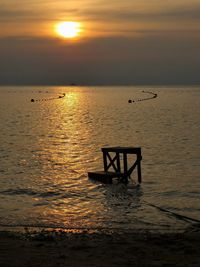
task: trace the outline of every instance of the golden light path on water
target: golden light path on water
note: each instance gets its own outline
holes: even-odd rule
[[[142,228],[171,228],[185,226],[185,222],[179,221],[145,204],[146,201],[185,215],[198,218],[196,199],[198,194],[197,189],[199,184],[198,157],[198,150],[196,144],[199,129],[198,90],[190,88],[176,88],[106,87],[80,87],[6,87],[0,89],[0,123],[5,126],[0,131],[0,141],[2,145],[0,149],[0,178],[1,188],[0,193],[1,209],[0,224],[15,225],[38,225],[71,228],[96,228],[100,227],[129,229]],[[101,148],[106,146],[141,146],[143,159],[142,164],[143,183],[139,188],[134,185],[136,174],[134,173],[131,182],[128,186],[102,184],[88,179],[87,171],[103,169]],[[156,92],[159,96],[153,100],[128,103],[129,99],[139,100],[144,97],[143,90]],[[33,98],[41,101],[30,102]],[[63,98],[58,97],[65,94]]]

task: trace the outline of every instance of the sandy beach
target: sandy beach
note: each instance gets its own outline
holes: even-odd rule
[[[145,231],[129,232],[114,232],[91,231],[87,230],[83,231],[68,230],[70,231],[56,230],[43,230],[36,232],[26,229],[22,232],[0,231],[0,267],[18,267],[47,266],[51,267],[56,266],[144,266],[199,266],[200,259],[199,255],[200,239],[200,234],[199,227],[195,227],[179,233],[162,233]]]

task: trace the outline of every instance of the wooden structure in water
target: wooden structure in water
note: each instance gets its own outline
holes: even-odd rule
[[[137,168],[138,182],[139,183],[143,182],[142,181],[141,170],[141,162],[142,158],[141,153],[141,148],[139,147],[106,147],[108,148],[103,148],[101,149],[103,153],[103,159],[104,171],[102,171],[88,172],[88,177],[94,179],[99,180],[103,182],[112,183],[112,179],[114,178],[118,178],[122,181],[127,182],[135,168]],[[136,159],[129,168],[128,165],[128,155],[130,155],[130,154],[134,154],[136,155]],[[109,170],[112,169],[112,171]]]

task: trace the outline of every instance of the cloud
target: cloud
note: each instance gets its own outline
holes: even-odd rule
[[[173,20],[174,21],[178,21],[182,20],[183,21],[188,20],[192,21],[196,20],[200,21],[200,5],[192,7],[185,7],[173,9],[155,11],[151,11],[145,10],[144,11],[131,9],[133,10],[124,9],[120,10],[121,9],[107,9],[109,8],[97,10],[95,9],[91,9],[83,10],[82,13],[79,10],[79,15],[85,16],[90,20],[100,21],[104,20],[109,21],[125,21],[129,22],[140,21],[140,22],[153,21],[157,22],[160,21],[164,21],[168,20],[169,21]]]
[[[69,0],[66,5],[66,1],[56,1],[58,2],[48,0],[44,0],[39,2],[27,1],[23,1],[19,7],[18,3],[11,5],[0,4],[0,21],[25,20],[29,21],[36,20],[48,20],[57,19],[61,16],[78,16],[84,20],[97,21],[112,21],[131,22],[137,21],[142,22],[155,21],[153,22],[166,21],[182,21],[187,20],[194,21],[200,21],[200,3],[193,3],[185,4],[184,2],[179,5],[177,0],[174,5],[163,5],[158,1],[152,1],[157,4],[156,8],[145,1],[140,2],[136,1],[129,1],[123,2],[115,0],[114,4],[104,1],[95,1],[84,0],[84,4],[81,0],[73,1]]]
[[[83,22],[83,35],[91,36],[121,36],[149,34],[156,32],[162,35],[168,32],[178,32],[182,34],[188,34],[188,30],[195,34],[199,34],[200,24],[200,4],[191,0],[190,2],[174,0],[174,1],[169,0],[165,2],[157,0],[148,1],[144,0],[108,1],[100,0],[84,0],[84,4],[82,0],[70,0],[66,1],[62,0],[55,1],[51,0],[33,1],[21,0],[20,5],[17,0],[12,0],[10,5],[8,1],[0,5],[0,33],[2,36],[29,35],[35,35],[39,36],[44,35],[54,35],[55,33],[52,29],[57,20],[77,20]]]
[[[55,19],[58,19],[59,16],[54,12],[53,13],[51,9],[45,11],[41,9],[40,10],[28,8],[18,9],[19,8],[11,9],[7,7],[1,7],[0,5],[0,21],[3,22],[14,22],[12,21],[19,22],[25,22],[44,21],[51,21]],[[70,8],[64,13],[78,13],[78,9],[72,8],[74,9],[70,9]]]
[[[60,0],[56,1],[52,0],[31,1],[25,0],[18,1],[12,0],[0,5],[0,16],[1,32],[12,37],[0,38],[0,84],[65,84],[73,82],[84,84],[96,84],[171,83],[199,83],[200,55],[199,51],[200,43],[199,23],[200,19],[200,5],[198,1],[156,0],[147,1],[143,0],[108,1],[102,0]],[[77,43],[64,41],[54,38],[39,38],[33,37],[33,32],[37,33],[41,22],[51,22],[65,17],[75,18],[85,21],[90,30],[96,33],[95,38],[84,38]],[[99,38],[101,32],[110,37]],[[115,33],[115,37],[111,37]]]

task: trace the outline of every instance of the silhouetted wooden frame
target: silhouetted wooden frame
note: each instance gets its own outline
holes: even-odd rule
[[[139,147],[107,147],[101,149],[103,153],[103,157],[104,171],[105,173],[109,173],[109,169],[112,167],[115,172],[117,177],[121,177],[124,181],[127,181],[136,167],[137,167],[138,181],[140,183],[142,182],[141,169],[141,162],[142,158],[141,153],[141,148]],[[134,163],[128,168],[128,155],[130,154],[136,154],[136,159]],[[123,161],[123,166],[121,166],[120,156],[122,155]],[[112,157],[111,153],[114,153],[114,156]]]

